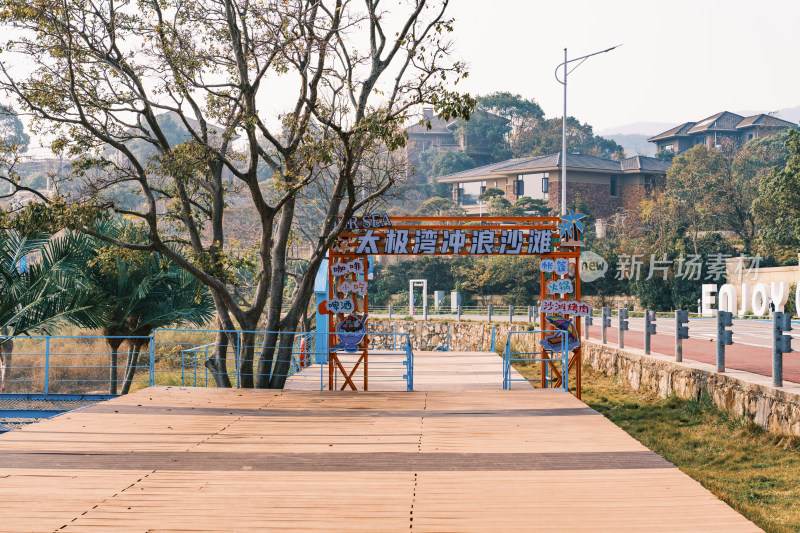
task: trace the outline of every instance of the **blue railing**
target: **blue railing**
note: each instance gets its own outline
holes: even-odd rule
[[[370,338],[368,364],[368,389],[373,390],[413,390],[413,349],[409,332],[381,331],[369,331]],[[349,372],[356,366],[361,355],[360,351],[352,353],[338,351],[337,356],[345,370]],[[320,367],[320,390],[326,390],[330,388],[330,378],[327,353]],[[345,386],[346,381],[338,368],[334,368],[334,390],[340,389]],[[363,361],[352,377],[353,382],[358,386],[363,382]]]
[[[565,391],[568,391],[568,356],[569,352],[567,344],[568,332],[552,330],[544,331],[509,331],[504,352],[503,375],[503,390],[511,390],[513,382],[527,382],[531,383],[542,380],[523,377],[518,378],[512,377],[515,373],[512,368],[512,363],[538,363],[544,366],[544,386],[548,388],[553,387],[558,380],[553,375],[552,363],[561,363],[561,371],[560,375],[561,385]],[[562,349],[558,351],[551,351],[551,358],[542,357],[541,350],[532,352],[516,351],[513,347],[512,336],[533,335],[545,335],[549,337],[561,337],[560,345]],[[539,345],[535,336],[531,343],[534,347]]]
[[[215,330],[159,329],[149,336],[118,337],[93,335],[18,336],[3,339],[11,344],[11,353],[2,360],[4,373],[0,382],[0,397],[8,397],[12,394],[60,394],[102,396],[121,391],[126,382],[131,391],[152,385],[214,386],[213,376],[204,364],[217,347]],[[266,338],[266,332],[226,332],[227,350],[226,365],[229,378],[236,387],[241,383],[240,366],[241,357],[249,347],[253,349],[254,373]],[[295,332],[287,376],[291,376],[312,363],[315,356],[315,335],[307,332]],[[113,345],[117,346],[116,377],[112,376]],[[132,352],[131,345],[138,345],[138,352]],[[279,340],[273,348],[280,348]]]

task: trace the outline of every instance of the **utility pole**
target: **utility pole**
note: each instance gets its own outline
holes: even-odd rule
[[[556,67],[555,74],[556,80],[563,85],[563,109],[562,132],[561,171],[561,215],[566,215],[566,179],[567,173],[566,169],[567,149],[566,134],[567,112],[567,76],[579,66],[587,59],[592,56],[608,52],[620,46],[622,44],[606,49],[572,59],[568,59],[567,54],[567,47],[564,48],[564,62]],[[567,69],[568,64],[576,61],[581,61],[569,71]],[[563,68],[563,80],[558,78],[558,72],[559,68]]]

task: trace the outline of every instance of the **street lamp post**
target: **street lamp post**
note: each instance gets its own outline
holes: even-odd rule
[[[566,215],[566,126],[567,118],[567,75],[573,71],[588,58],[597,55],[608,52],[620,46],[621,44],[610,48],[568,60],[567,55],[567,48],[564,48],[564,62],[556,67],[555,74],[556,80],[563,85],[564,90],[563,105],[562,136],[561,167],[561,214]],[[576,61],[581,61],[574,67],[567,72],[567,65]],[[558,74],[559,68],[563,68],[563,80],[559,79]]]

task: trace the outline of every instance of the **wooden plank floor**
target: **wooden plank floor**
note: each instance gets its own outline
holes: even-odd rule
[[[569,394],[557,391],[519,390],[384,392],[257,391],[156,387],[0,435],[0,532],[377,531],[759,531],[756,527],[695,482]]]
[[[496,353],[485,351],[415,351],[413,364],[414,368],[414,390],[420,391],[439,390],[495,390],[502,389],[503,377],[503,360]],[[403,363],[406,357],[404,352],[376,351],[369,354],[368,388],[372,391],[406,391],[405,370]],[[320,390],[320,379],[324,379],[325,389],[328,385],[327,365],[321,369],[319,364],[314,364],[288,379],[286,388],[300,390]],[[512,367],[512,389],[530,389],[531,385]],[[348,372],[353,368],[358,356],[341,352],[339,356]],[[363,387],[363,367],[359,367],[355,372],[354,381],[360,391]],[[337,371],[335,388],[339,388],[344,384],[344,380]]]

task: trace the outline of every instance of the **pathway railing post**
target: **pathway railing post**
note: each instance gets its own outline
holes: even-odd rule
[[[236,336],[236,387],[239,388],[240,384],[240,357],[241,339],[240,332],[236,331]]]
[[[155,360],[155,331],[151,336],[150,346],[149,361],[149,376],[150,386],[155,386],[155,378],[154,374],[155,368],[154,364]]]
[[[732,326],[732,313],[726,311],[718,310],[716,320],[717,329],[716,342],[717,356],[716,360],[717,368],[717,372],[724,373],[725,371],[725,345],[732,345],[732,331],[725,329],[728,327]]]
[[[787,332],[792,330],[791,323],[791,314],[777,311],[773,314],[772,328],[773,332],[773,357],[772,362],[773,376],[773,387],[783,387],[783,354],[792,352],[792,348],[791,344],[792,338],[790,335],[784,335],[783,332]]]
[[[533,306],[533,324],[535,327],[537,323],[540,319],[539,318],[539,309],[537,306]]]
[[[49,395],[50,367],[50,338],[48,335],[46,338],[45,367],[44,386],[44,393]]]
[[[618,311],[618,342],[619,348],[624,348],[624,331],[628,330],[628,310],[620,308]]]
[[[510,304],[509,309],[509,323],[513,323],[514,310],[514,306]]]
[[[607,333],[606,329],[610,326],[611,321],[610,316],[610,309],[606,307],[601,307],[601,338],[602,344],[607,344]]]
[[[390,304],[388,308],[389,321],[390,320],[391,322],[393,311],[393,305]]]
[[[533,306],[528,306],[528,320],[529,324],[532,324],[533,322]]]
[[[494,305],[490,304],[488,306],[488,321],[490,324],[492,320],[493,306]]]
[[[459,322],[461,321],[462,311],[462,307],[463,306],[459,305],[457,307],[457,318]]]
[[[651,340],[650,336],[656,334],[656,316],[654,310],[645,310],[645,315],[644,348],[645,354],[650,355]]]
[[[589,326],[593,325],[593,317],[590,315],[588,315],[584,317],[584,329],[585,339],[589,339],[590,335],[589,334]]]
[[[446,347],[446,351],[450,351],[450,325],[451,324],[447,323],[447,328]]]
[[[688,330],[688,325],[683,325],[688,323],[688,311],[676,310],[675,313],[675,362],[682,362],[682,340],[688,339],[689,335]]]
[[[496,347],[495,342],[496,342],[495,335],[496,335],[495,326],[492,326],[491,335],[491,351],[496,351]]]

